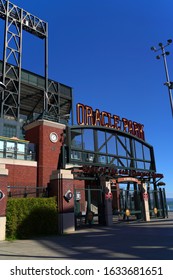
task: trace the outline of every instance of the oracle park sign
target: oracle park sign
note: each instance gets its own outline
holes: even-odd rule
[[[145,140],[144,131],[144,125],[131,120],[129,120],[125,118],[121,118],[117,115],[115,115],[105,111],[100,111],[99,109],[93,110],[94,109],[90,106],[79,103],[78,103],[76,107],[77,117],[77,121],[78,125],[83,125],[100,126],[114,129],[123,131],[124,132],[129,133],[143,140]]]

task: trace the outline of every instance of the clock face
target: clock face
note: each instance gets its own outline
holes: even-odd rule
[[[50,138],[51,142],[56,143],[58,140],[58,136],[55,132],[51,132],[53,133],[50,133]]]

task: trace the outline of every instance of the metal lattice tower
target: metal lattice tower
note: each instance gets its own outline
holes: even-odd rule
[[[22,50],[22,34],[24,30],[44,40],[45,44],[45,86],[44,93],[43,112],[48,110],[49,97],[48,90],[48,23],[29,13],[13,4],[8,1],[0,0],[0,17],[5,20],[5,31],[3,60],[2,79],[3,82],[6,86],[6,90],[2,92],[1,101],[1,119],[9,116],[15,120],[19,120],[20,110],[21,77]]]

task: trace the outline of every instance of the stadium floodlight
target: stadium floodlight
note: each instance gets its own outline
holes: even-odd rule
[[[156,51],[156,48],[152,46],[151,49],[152,51]]]
[[[172,39],[168,39],[167,42],[169,44],[173,43],[172,42]]]
[[[6,88],[5,84],[0,81],[0,91],[2,91],[6,89]]]
[[[172,115],[173,118],[173,100],[172,96],[173,82],[170,81],[168,69],[166,57],[167,56],[171,53],[167,51],[165,53],[165,48],[172,43],[172,39],[168,39],[166,45],[164,45],[161,43],[158,44],[160,48],[156,49],[156,48],[152,46],[151,49],[152,51],[156,52],[161,50],[161,54],[156,56],[156,59],[160,59],[162,55],[163,58],[164,66],[166,77],[166,82],[163,84],[167,86],[168,90],[168,91],[170,102],[171,109]]]

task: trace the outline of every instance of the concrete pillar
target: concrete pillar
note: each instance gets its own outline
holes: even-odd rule
[[[5,240],[6,234],[6,213],[7,195],[7,183],[8,171],[5,166],[5,164],[0,164],[0,240]]]
[[[144,220],[146,221],[150,221],[150,217],[149,206],[148,196],[147,189],[147,185],[146,183],[142,183],[142,191],[143,199],[142,197],[143,201],[143,205],[144,213],[143,212],[144,216]]]
[[[57,170],[53,171],[52,176],[51,174],[49,188],[50,188],[49,195],[51,196],[55,195],[57,196],[58,208],[59,212],[58,221],[58,227],[59,233],[66,233],[73,232],[75,231],[75,227],[74,206],[74,188],[73,183],[74,185],[73,175],[70,170],[60,169],[62,170]]]
[[[105,194],[105,218],[106,224],[107,226],[111,226],[113,224],[113,220],[112,205],[112,199],[111,186],[111,182],[110,180],[108,181],[105,180],[105,177],[101,177],[100,180],[100,182],[103,187]]]
[[[109,181],[107,181],[105,182],[106,188],[108,191],[107,195],[106,193],[105,196],[105,212],[106,224],[107,226],[111,226],[113,223],[112,205],[112,199],[111,186],[111,182]]]

